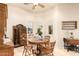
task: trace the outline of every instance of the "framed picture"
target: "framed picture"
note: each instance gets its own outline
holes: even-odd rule
[[[49,34],[53,34],[53,25],[49,25],[48,28],[48,32]]]
[[[72,30],[77,29],[77,21],[62,21],[62,30]]]

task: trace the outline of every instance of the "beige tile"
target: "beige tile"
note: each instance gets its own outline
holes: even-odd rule
[[[79,53],[74,51],[69,51],[69,53],[66,49],[62,49],[56,48],[54,50],[54,56],[79,56]],[[22,56],[23,48],[24,47],[17,47],[19,48],[15,48],[14,51],[14,56]]]

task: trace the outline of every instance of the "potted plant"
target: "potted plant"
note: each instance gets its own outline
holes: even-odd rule
[[[42,33],[43,34],[41,30],[42,30],[42,27],[39,27],[37,30],[37,34],[42,37]]]

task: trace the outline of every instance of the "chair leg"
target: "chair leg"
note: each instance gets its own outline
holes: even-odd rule
[[[24,48],[22,55],[23,57],[25,50]]]
[[[27,53],[26,55],[27,51],[26,49],[25,52],[25,56],[27,56]]]
[[[49,56],[52,56],[53,54],[54,53],[49,53]]]
[[[54,56],[53,52],[52,55],[53,56]]]

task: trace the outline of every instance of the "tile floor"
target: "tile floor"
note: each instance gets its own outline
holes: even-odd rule
[[[79,56],[79,53],[74,51],[69,51],[68,53],[66,49],[62,49],[56,48],[54,50],[54,56]],[[23,47],[17,47],[19,48],[15,48],[14,51],[14,56],[22,56]]]

